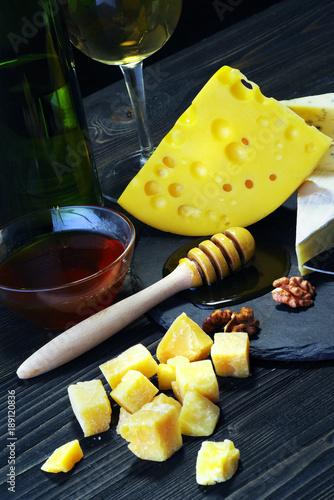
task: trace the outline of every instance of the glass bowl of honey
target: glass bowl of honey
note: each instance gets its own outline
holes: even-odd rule
[[[22,217],[0,228],[0,301],[30,322],[49,330],[64,330],[107,307],[112,303],[122,285],[129,268],[133,253],[135,238],[135,228],[126,216],[112,209],[95,206],[68,206],[42,210]]]

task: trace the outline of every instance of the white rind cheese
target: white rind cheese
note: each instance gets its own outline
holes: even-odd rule
[[[334,137],[334,93],[328,93],[326,94],[296,98],[295,99],[280,101],[280,102],[291,109],[302,118],[304,119],[307,124],[312,125],[319,129],[324,134],[332,138]]]
[[[302,276],[310,271],[303,268],[304,263],[318,254],[334,246],[334,145],[333,143],[320,161],[316,168],[298,189],[297,206],[296,251],[299,270]],[[309,125],[314,126],[334,140],[334,92],[322,95],[303,97],[280,102],[287,106],[306,121]]]
[[[298,260],[299,269],[302,275],[310,272],[302,267],[304,263],[321,252],[334,246],[334,174],[333,170],[329,171],[321,170],[315,170],[298,190],[297,207],[296,249]]]

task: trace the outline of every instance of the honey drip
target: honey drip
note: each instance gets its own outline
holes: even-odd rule
[[[180,292],[181,296],[199,308],[209,309],[236,304],[250,300],[268,293],[272,288],[272,283],[275,279],[288,274],[290,267],[290,256],[286,249],[267,239],[257,238],[255,255],[251,261],[237,272],[231,274],[225,278],[221,279],[210,285],[204,285],[198,288]],[[199,245],[203,238],[200,238],[181,247],[168,258],[163,268],[163,275],[165,276],[173,271],[177,266],[181,258],[185,257],[190,249]]]

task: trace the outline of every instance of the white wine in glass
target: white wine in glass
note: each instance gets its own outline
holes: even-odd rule
[[[118,65],[122,69],[136,121],[139,139],[140,150],[121,160],[102,172],[101,183],[104,197],[112,201],[116,201],[127,185],[153,152],[153,144],[148,123],[145,100],[145,95],[143,79],[143,60],[160,49],[172,34],[179,20],[183,0],[66,0],[65,5],[66,19],[71,41],[74,46],[91,58],[108,65]]]

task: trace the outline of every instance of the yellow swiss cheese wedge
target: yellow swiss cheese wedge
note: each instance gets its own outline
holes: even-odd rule
[[[307,125],[305,121],[273,98],[266,98],[255,83],[249,82],[239,70],[224,66],[212,77],[195,98],[193,102],[162,141],[145,165],[129,184],[118,200],[119,204],[138,219],[158,229],[178,234],[198,236],[222,232],[231,226],[247,226],[261,219],[279,207],[298,187],[312,171],[331,144],[330,139],[315,128]]]

